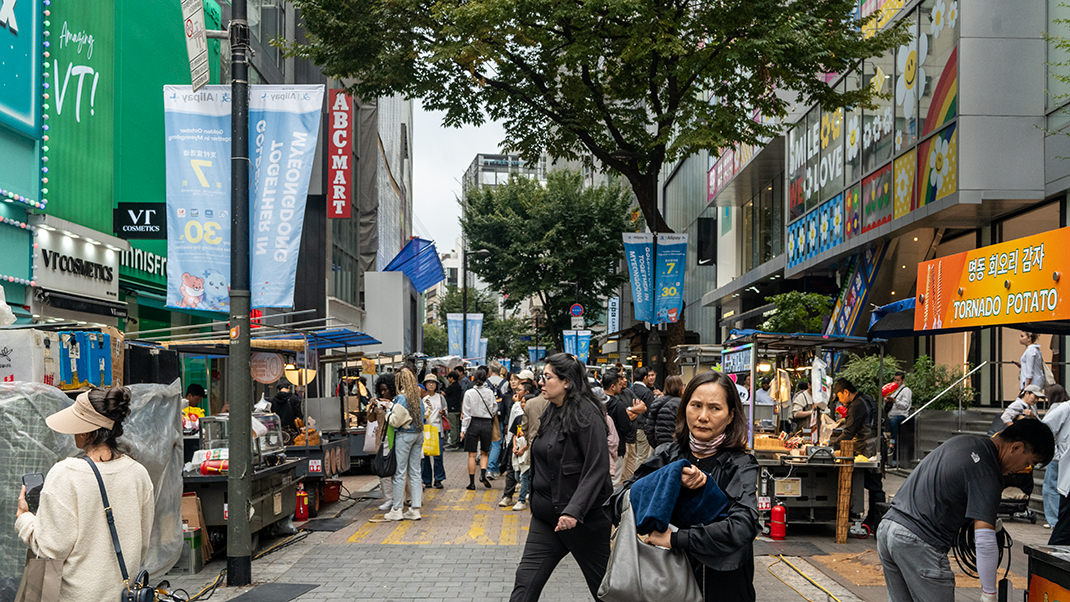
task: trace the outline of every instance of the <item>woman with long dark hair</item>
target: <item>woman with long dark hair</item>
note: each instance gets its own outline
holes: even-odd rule
[[[661,446],[612,497],[608,505],[614,524],[621,520],[623,498],[636,480],[678,460],[685,459],[690,465],[682,470],[681,487],[696,490],[705,487],[707,479],[712,479],[728,497],[729,505],[721,516],[709,524],[681,528],[676,531],[653,532],[647,543],[683,551],[689,558],[705,600],[752,602],[756,599],[753,584],[754,569],[752,543],[759,529],[756,498],[756,485],[759,469],[756,459],[747,449],[748,438],[747,419],[734,383],[720,372],[710,371],[697,375],[684,390],[677,414],[674,441]]]
[[[73,405],[46,418],[46,424],[55,432],[74,435],[75,445],[83,450],[83,457],[63,459],[50,469],[41,492],[37,512],[31,512],[25,498],[25,486],[19,494],[15,526],[19,537],[36,556],[63,561],[60,600],[115,600],[123,589],[122,577],[105,512],[105,506],[93,468],[85,459],[91,460],[99,473],[108,497],[128,574],[133,577],[141,570],[144,557],[148,550],[154,515],[154,490],[146,469],[126,453],[118,440],[123,434],[123,422],[130,413],[130,391],[123,386],[106,390],[96,389],[80,394]]]
[[[544,586],[560,560],[571,553],[581,568],[592,596],[597,600],[597,591],[605,573],[609,556],[610,522],[602,506],[611,493],[606,422],[603,406],[591,393],[584,366],[572,355],[560,353],[547,358],[544,373],[543,395],[550,403],[542,417],[538,432],[531,444],[531,482],[530,505],[532,516],[523,556],[517,569],[514,588],[510,600],[516,602],[538,600]]]

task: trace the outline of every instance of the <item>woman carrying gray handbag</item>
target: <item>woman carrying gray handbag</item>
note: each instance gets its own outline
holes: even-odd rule
[[[672,600],[734,602],[753,602],[756,596],[753,584],[754,565],[752,543],[759,530],[756,494],[758,463],[747,450],[746,416],[734,384],[724,375],[714,371],[698,374],[685,388],[679,407],[673,441],[663,444],[605,504],[614,523],[620,524],[607,572],[598,594],[606,602],[636,602]],[[646,535],[645,543],[636,540],[636,535]],[[679,529],[670,531],[668,523]]]

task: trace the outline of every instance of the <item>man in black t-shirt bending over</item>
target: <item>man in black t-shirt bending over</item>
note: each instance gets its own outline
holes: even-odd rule
[[[953,602],[955,582],[947,555],[958,532],[964,525],[973,524],[978,573],[982,586],[981,602],[995,602],[998,549],[994,527],[1002,489],[1000,475],[1017,473],[1031,465],[1048,463],[1054,454],[1054,436],[1048,427],[1038,420],[1021,420],[991,438],[975,435],[960,435],[952,438],[925,457],[898,491],[878,530],[878,547],[890,602]]]

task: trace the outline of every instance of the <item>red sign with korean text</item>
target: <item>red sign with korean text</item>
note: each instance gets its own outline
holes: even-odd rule
[[[915,331],[1070,319],[1070,302],[1063,300],[1063,281],[1070,266],[1070,226],[920,263],[917,274],[917,301],[914,320]]]
[[[352,207],[352,168],[353,103],[351,97],[343,89],[330,89],[329,94],[329,117],[328,154],[327,158],[328,176],[327,188],[328,218],[350,218]]]

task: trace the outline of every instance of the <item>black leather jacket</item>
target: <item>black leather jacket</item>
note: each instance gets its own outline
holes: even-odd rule
[[[551,404],[543,416],[538,434],[532,445],[531,513],[534,517],[554,525],[563,513],[575,518],[581,523],[591,520],[606,520],[603,507],[612,490],[609,468],[608,434],[605,419],[595,402],[581,402],[582,427],[570,433],[563,432],[559,421],[550,418],[559,409]]]
[[[714,479],[731,501],[725,517],[707,525],[681,529],[676,533],[674,546],[686,552],[697,570],[697,562],[713,570],[728,571],[740,568],[745,557],[753,555],[752,544],[759,530],[756,494],[759,466],[753,455],[743,450],[732,450],[719,453],[712,457],[698,460],[688,451],[684,452],[675,441],[659,445],[651,457],[637,469],[633,477],[614,493],[606,504],[613,524],[620,524],[622,498],[635,480],[677,460],[684,459],[699,465]]]
[[[677,412],[681,401],[679,397],[671,396],[664,396],[655,401],[655,406],[657,406],[657,413],[651,415],[648,420],[653,422],[653,429],[654,437],[651,439],[649,432],[648,437],[653,447],[657,447],[664,443],[673,441],[675,432]],[[658,406],[659,400],[663,402]]]

